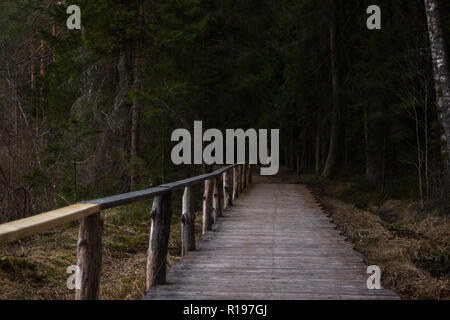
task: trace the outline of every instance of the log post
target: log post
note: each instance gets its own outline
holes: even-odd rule
[[[242,175],[243,185],[243,189],[247,188],[247,172],[248,174],[247,164],[243,164],[242,167],[243,170]]]
[[[233,205],[233,197],[234,191],[233,174],[233,169],[231,169],[228,173],[228,177],[229,195],[229,204],[232,205]]]
[[[240,166],[239,164],[239,175],[238,179],[239,187],[239,192],[242,193],[243,191],[243,175],[244,171],[243,167],[245,167],[241,164]]]
[[[230,181],[230,173],[227,171],[223,173],[223,184],[224,204],[224,209],[232,205],[232,200],[231,193],[232,191]]]
[[[238,198],[239,197],[238,180],[238,166],[234,167],[233,168],[233,193],[232,200],[234,200]]]
[[[172,212],[171,205],[171,194],[170,192],[157,197],[154,200],[151,213],[152,222],[150,232],[150,237],[147,262],[146,285],[147,290],[156,285],[160,285],[166,283],[166,262],[168,250],[168,246],[170,231],[170,225]]]
[[[203,224],[202,233],[204,234],[212,229],[212,218],[211,220],[212,202],[213,196],[214,180],[212,179],[207,179],[204,184],[203,205]]]
[[[252,182],[252,176],[253,170],[251,169],[253,169],[251,164],[249,164],[249,184],[253,183]]]
[[[79,230],[77,253],[77,273],[78,279],[76,279],[79,286],[75,292],[75,300],[95,300],[99,298],[100,277],[102,260],[102,238],[103,222],[100,215],[100,212],[81,218]]]
[[[220,175],[216,176],[214,180],[213,205],[214,216],[213,223],[217,223],[218,218],[222,215],[222,209],[221,196],[220,192],[221,190]]]
[[[224,210],[224,199],[223,180],[223,175],[218,175],[218,181],[219,203],[219,207],[218,216],[221,217],[223,216]]]
[[[195,250],[195,216],[192,204],[191,191],[191,187],[187,186],[184,190],[182,201],[181,229],[182,237],[182,256],[186,255],[187,251]]]

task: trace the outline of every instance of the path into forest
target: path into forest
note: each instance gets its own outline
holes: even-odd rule
[[[145,295],[144,299],[333,299],[398,299],[397,295],[388,290],[368,290],[366,283],[370,274],[366,274],[367,265],[363,264],[363,256],[355,250],[321,209],[308,189],[304,185],[286,183],[276,177],[270,178],[254,177],[254,183],[240,195],[214,226],[212,231],[201,237],[197,244],[197,250],[189,252],[183,259],[170,270],[167,276],[167,284],[154,287]]]

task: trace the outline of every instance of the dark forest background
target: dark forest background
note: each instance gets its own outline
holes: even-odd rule
[[[208,128],[281,128],[281,163],[297,173],[313,173],[323,178],[354,182],[357,188],[366,190],[376,199],[407,199],[418,202],[422,208],[448,213],[449,176],[447,147],[438,111],[425,6],[422,0],[371,1],[315,0],[174,0],[156,1],[134,0],[73,0],[66,4],[51,0],[1,0],[0,5],[0,223],[86,199],[126,192],[189,176],[208,169],[200,166],[174,166],[170,159],[170,135],[174,129],[182,127],[192,130],[193,120],[202,120]],[[66,26],[68,4],[80,5],[82,12],[82,30],[69,31]],[[366,8],[374,3],[382,8],[382,30],[368,30]],[[440,1],[441,25],[448,48],[450,37],[450,1]]]

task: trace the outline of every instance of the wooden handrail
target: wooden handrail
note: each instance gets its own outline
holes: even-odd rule
[[[105,209],[111,208],[147,199],[156,197],[169,192],[184,188],[185,186],[197,184],[223,173],[237,165],[232,165],[218,169],[211,173],[205,174],[182,180],[128,193],[116,195],[108,197],[85,201],[55,210],[6,223],[0,225],[0,244],[3,244],[24,238],[59,226]]]
[[[216,170],[210,173],[197,176],[164,184],[154,187],[137,191],[92,200],[84,201],[81,203],[94,204],[99,204],[101,210],[115,207],[158,196],[168,192],[183,189],[187,186],[194,185],[215,177],[232,168],[238,165],[230,165]]]
[[[184,189],[181,215],[182,233],[182,254],[195,249],[194,224],[194,212],[192,208],[191,186],[204,182],[203,207],[203,234],[211,229],[211,225],[221,216],[224,209],[232,205],[234,200],[251,181],[251,169],[249,164],[236,164],[223,167],[212,172],[146,189],[83,202],[27,218],[5,223],[0,225],[0,244],[11,242],[54,228],[72,221],[80,219],[80,226],[77,253],[77,259],[81,288],[76,289],[75,297],[80,300],[91,299],[98,299],[102,249],[102,239],[103,222],[100,216],[101,210],[135,202],[150,198],[154,198],[151,214],[151,223],[147,267],[147,277],[146,286],[148,290],[155,285],[164,284],[166,277],[166,262],[170,229],[170,218],[172,214],[171,201],[171,192]]]
[[[85,204],[79,203],[45,213],[14,221],[0,225],[0,244],[6,243],[21,239],[53,228],[98,212],[100,209],[99,205],[95,204]]]

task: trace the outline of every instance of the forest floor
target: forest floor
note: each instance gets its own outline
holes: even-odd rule
[[[74,273],[67,273],[68,266],[76,264],[76,256],[78,233],[78,223],[74,222],[53,230],[45,232],[22,241],[0,246],[0,300],[7,299],[26,299],[32,300],[49,299],[68,300],[74,298],[74,291],[67,288],[67,279]],[[104,220],[102,268],[100,290],[100,299],[141,299],[145,292],[145,274],[149,236],[150,221],[148,212],[152,202],[147,202],[106,210],[102,214]],[[168,268],[180,260],[181,249],[181,229],[178,215],[173,214],[169,245]],[[196,217],[196,236],[199,237],[201,230],[201,217]]]
[[[378,265],[382,272],[382,286],[395,292],[403,299],[450,299],[450,215],[436,212],[420,210],[419,205],[411,201],[382,199],[382,201],[373,198],[370,193],[359,188],[357,183],[333,181],[320,179],[313,175],[304,174],[297,178],[297,182],[307,184],[315,194],[327,213],[333,221],[349,240],[355,244],[355,249],[363,254],[367,265]]]
[[[337,226],[365,257],[365,262],[369,265],[378,265],[382,271],[382,286],[395,292],[405,299],[450,299],[450,222],[449,215],[440,215],[436,213],[419,210],[417,204],[410,201],[398,200],[372,201],[370,195],[360,191],[357,185],[347,182],[323,180],[311,175],[302,175],[298,178],[289,173],[289,178],[285,175],[286,181],[307,184],[316,195]],[[78,223],[74,222],[58,228],[51,230],[18,242],[0,246],[0,299],[74,299],[74,290],[67,289],[67,279],[71,274],[66,272],[69,266],[76,264],[76,252],[78,233]],[[149,216],[150,200],[137,204],[106,210],[102,213],[104,220],[103,247],[103,258],[100,294],[100,299],[140,299],[145,293],[145,273],[150,222]],[[179,261],[181,246],[180,225],[177,208],[178,199],[174,199],[174,211],[169,246],[168,267]],[[200,237],[201,227],[201,214],[197,212],[196,225],[196,237]]]

